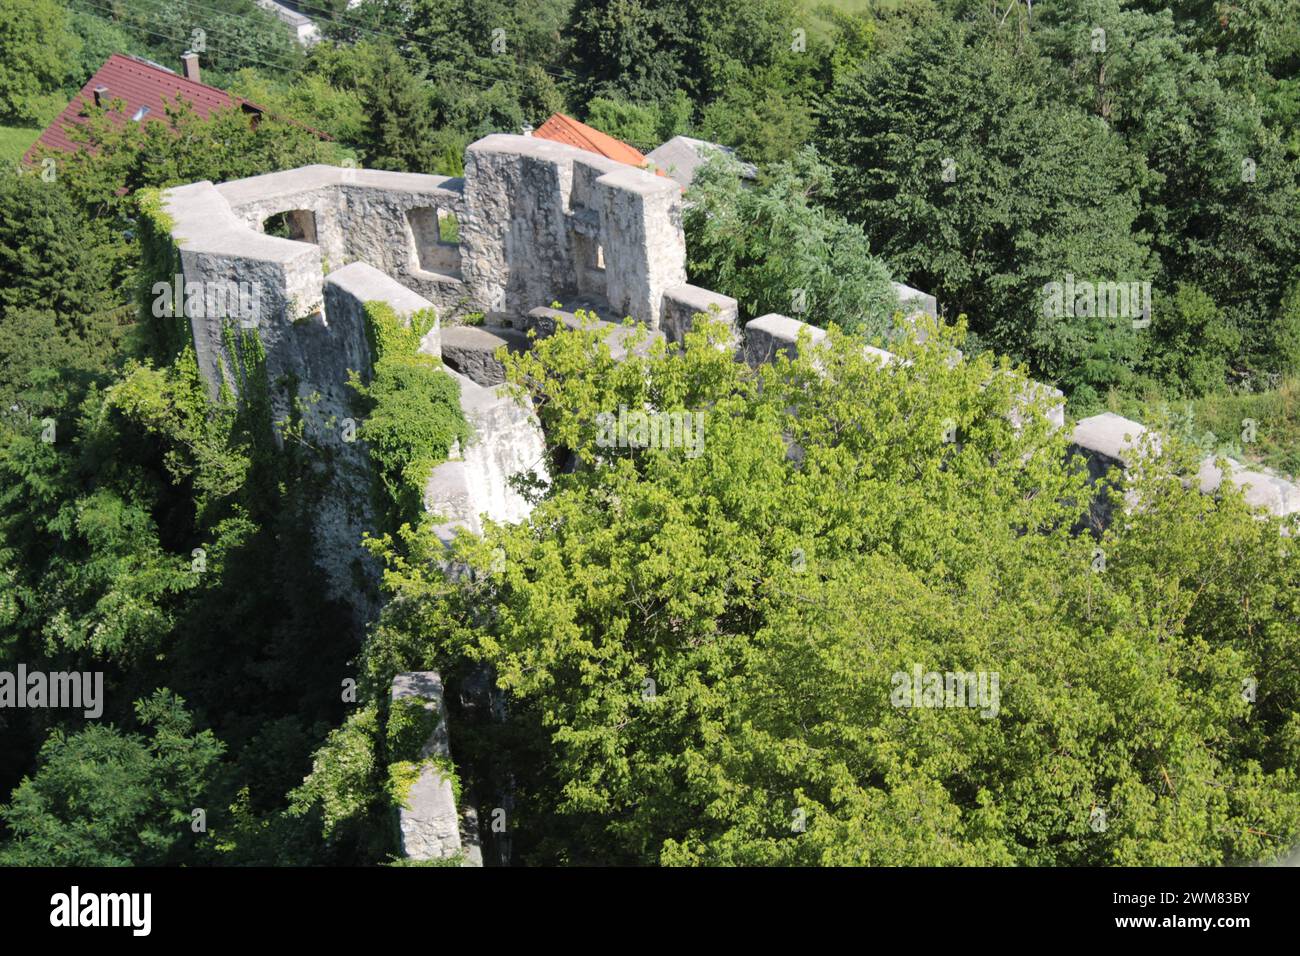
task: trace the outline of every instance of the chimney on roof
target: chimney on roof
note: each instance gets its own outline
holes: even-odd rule
[[[102,108],[106,107],[108,103],[108,87],[102,84],[95,87],[93,91],[93,95],[95,106]]]
[[[524,136],[532,136],[534,129],[532,125],[524,123],[521,128],[521,134]]]
[[[200,77],[199,57],[198,53],[187,50],[181,57],[182,71],[184,76],[188,79],[195,82],[201,82]]]

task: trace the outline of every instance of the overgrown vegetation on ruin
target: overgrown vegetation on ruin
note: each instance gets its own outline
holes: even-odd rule
[[[1300,685],[1281,663],[1300,652],[1300,553],[1275,520],[1259,520],[1232,494],[1219,502],[1172,478],[1194,474],[1196,455],[1173,439],[1132,487],[1143,505],[1096,540],[1071,532],[1088,501],[1083,470],[1062,469],[1067,439],[1039,414],[1021,430],[1007,420],[1025,381],[985,357],[951,366],[946,357],[962,340],[949,329],[924,345],[900,345],[906,363],[883,367],[838,333],[823,352],[751,371],[715,348],[724,332],[700,328],[684,349],[614,362],[591,331],[564,331],[510,362],[510,379],[545,404],[548,432],[577,457],[526,522],[462,539],[458,558],[479,573],[449,581],[437,569],[441,546],[427,529],[389,550],[392,601],[366,650],[371,684],[383,688],[397,671],[436,668],[450,680],[449,702],[478,666],[490,665],[511,701],[504,722],[476,728],[461,740],[461,761],[511,775],[514,858],[522,863],[1204,865],[1267,859],[1290,848],[1300,830],[1297,719]],[[680,448],[609,449],[600,444],[595,413],[619,405],[706,411],[707,441],[699,458]],[[929,670],[1001,673],[999,712],[898,708],[890,698],[896,673]],[[1242,693],[1243,680],[1266,674],[1253,701]],[[453,718],[459,736],[473,721]]]
[[[437,322],[433,312],[418,312],[405,322],[386,303],[372,302],[365,305],[366,330],[373,360],[368,384],[354,371],[351,383],[361,402],[363,420],[356,437],[366,442],[381,491],[381,513],[386,516],[385,528],[393,531],[402,524],[417,522],[422,513],[424,486],[433,468],[444,461],[455,444],[465,444],[472,436],[459,404],[460,385],[443,370],[438,359],[419,351],[420,341]]]

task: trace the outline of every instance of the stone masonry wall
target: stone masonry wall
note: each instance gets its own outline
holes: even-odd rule
[[[594,300],[620,318],[627,316],[658,329],[663,293],[685,282],[685,244],[681,224],[681,192],[673,181],[554,141],[496,133],[474,143],[466,151],[465,218],[462,224],[463,270],[471,297],[486,312],[517,316],[537,307],[577,297]]]

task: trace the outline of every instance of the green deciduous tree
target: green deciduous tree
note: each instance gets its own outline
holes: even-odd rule
[[[160,865],[176,862],[199,837],[192,830],[192,810],[205,808],[205,795],[224,748],[209,731],[196,732],[182,700],[163,689],[135,704],[137,720],[150,734],[125,733],[110,725],[92,725],[74,735],[55,730],[41,748],[39,773],[23,780],[1,812],[14,838],[0,849],[0,860],[6,865],[83,866]]]
[[[513,753],[515,858],[544,861],[698,864],[1207,864],[1273,858],[1300,833],[1300,785],[1295,770],[1300,682],[1278,663],[1297,647],[1297,555],[1273,521],[1256,521],[1232,495],[1219,502],[1164,476],[1192,466],[1175,447],[1130,486],[1141,506],[1097,542],[1070,530],[1087,502],[1083,475],[1061,467],[1066,438],[1033,413],[1019,431],[1007,419],[1025,380],[986,357],[950,364],[951,332],[900,349],[910,364],[881,367],[852,339],[833,334],[827,347],[751,374],[717,349],[718,330],[689,337],[684,355],[611,360],[595,332],[564,332],[511,362],[510,378],[533,394],[551,439],[576,455],[526,523],[462,541],[459,559],[484,572],[446,581],[433,560],[441,548],[427,532],[393,555],[388,580],[397,597],[367,653],[377,688],[394,670],[436,665],[455,678],[471,662],[490,665],[507,697],[507,722],[479,746]],[[704,414],[703,447],[614,447],[601,437],[599,414],[623,408]],[[903,706],[891,695],[918,664],[926,671],[998,673],[996,708]],[[1241,692],[1251,674],[1270,689],[1251,704]]]
[[[0,123],[28,126],[47,121],[59,107],[50,101],[50,95],[59,93],[69,80],[78,46],[76,39],[67,31],[67,19],[63,8],[52,0],[3,0],[0,4]]]
[[[1060,380],[1068,387],[1104,388],[1129,376],[1141,345],[1127,318],[1051,314],[1043,308],[1043,286],[1073,276],[1090,281],[1150,281],[1154,271],[1145,236],[1135,230],[1142,166],[1104,122],[1049,100],[1041,63],[1032,55],[1001,50],[962,25],[942,24],[912,33],[907,44],[886,51],[838,86],[824,107],[820,143],[836,174],[837,208],[862,225],[874,247],[900,275],[936,295],[952,313],[969,315],[973,330],[996,347],[1026,360],[1041,374]]]

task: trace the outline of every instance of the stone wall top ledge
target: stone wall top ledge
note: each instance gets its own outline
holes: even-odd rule
[[[332,286],[363,303],[374,301],[385,302],[403,317],[408,317],[415,312],[433,308],[432,304],[426,299],[395,280],[385,273],[364,262],[357,261],[334,270],[325,277],[324,283],[327,287]]]
[[[460,193],[464,181],[445,176],[352,168],[317,164],[226,182],[217,187],[220,193],[231,205],[236,207],[251,203],[342,186],[357,186],[388,191],[418,192],[422,193],[446,190]]]
[[[1073,444],[1087,451],[1097,453],[1122,463],[1127,467],[1132,464],[1133,454],[1147,429],[1144,425],[1111,412],[1107,412],[1078,421],[1071,437]]]

